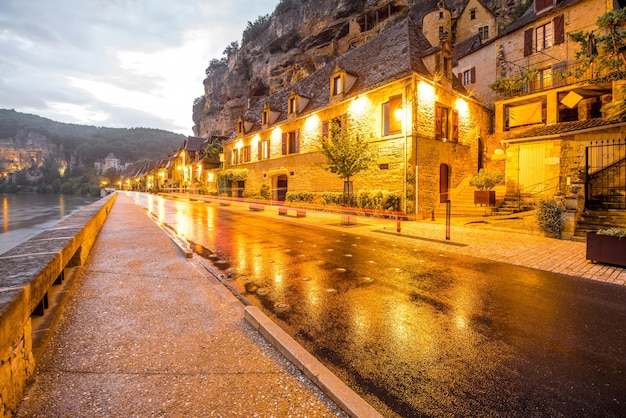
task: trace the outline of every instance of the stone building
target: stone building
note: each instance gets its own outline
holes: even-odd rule
[[[579,201],[571,206],[577,221],[585,208],[626,209],[626,124],[610,117],[607,105],[624,100],[624,73],[626,67],[622,58],[594,43],[597,36],[605,35],[597,23],[599,17],[624,5],[610,0],[536,0],[517,21],[496,37],[486,42],[475,39],[466,39],[457,45],[455,60],[457,72],[461,73],[466,68],[474,68],[476,79],[481,81],[474,90],[475,96],[494,109],[494,127],[493,142],[498,142],[506,153],[506,196],[533,201],[557,195],[568,196]],[[607,59],[613,60],[616,68],[601,64]],[[578,33],[584,42],[577,41],[570,35]]]
[[[452,74],[450,37],[436,37],[430,42],[411,18],[406,18],[383,30],[378,36],[340,56],[330,63],[290,86],[259,100],[251,100],[249,107],[239,119],[236,134],[224,144],[224,172],[236,170],[241,174],[233,187],[235,195],[253,194],[262,188],[270,188],[273,200],[285,200],[287,193],[295,191],[342,191],[343,180],[319,167],[325,158],[319,153],[319,140],[328,133],[329,125],[338,124],[345,129],[356,128],[378,150],[378,161],[372,169],[354,178],[354,190],[386,190],[402,196],[399,210],[427,217],[441,202],[445,202],[450,187],[485,164],[485,136],[490,131],[490,115],[479,102],[467,96],[465,89]],[[424,18],[443,21],[443,34],[451,32],[449,12],[442,8],[435,8]]]

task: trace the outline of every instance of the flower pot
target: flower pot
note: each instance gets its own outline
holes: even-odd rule
[[[495,206],[496,199],[495,190],[475,190],[474,193],[474,204],[478,204],[490,206]]]
[[[587,234],[586,249],[586,258],[594,262],[616,265],[626,267],[626,238],[621,238],[617,236],[605,235],[600,235],[590,232]]]

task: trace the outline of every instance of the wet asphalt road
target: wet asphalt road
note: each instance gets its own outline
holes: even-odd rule
[[[480,259],[455,255],[453,246],[445,253],[392,241],[393,237],[382,233],[378,239],[352,232],[349,227],[343,232],[255,217],[248,213],[221,209],[217,204],[174,201],[139,194],[142,204],[191,242],[206,249],[204,253],[224,274],[229,284],[253,304],[261,308],[298,341],[385,416],[564,416],[623,416],[626,405],[626,289],[619,287]]]

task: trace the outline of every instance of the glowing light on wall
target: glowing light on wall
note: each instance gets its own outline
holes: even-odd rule
[[[243,146],[243,139],[242,141],[241,139],[236,142],[235,146],[237,149],[241,149]]]
[[[213,182],[214,180],[214,174],[213,172],[209,172],[207,177],[207,181],[209,182]]]
[[[434,87],[428,83],[420,81],[418,85],[418,92],[420,101],[433,103],[436,98]]]
[[[459,113],[459,116],[462,118],[466,117],[469,113],[469,107],[467,102],[462,98],[457,98],[456,103],[456,107]]]
[[[350,103],[349,107],[349,111],[352,115],[357,117],[363,114],[367,106],[367,102],[368,102],[367,98],[363,97],[359,97]]]
[[[278,127],[272,130],[271,135],[271,137],[270,135],[272,142],[277,142],[281,141],[282,137],[282,129]]]
[[[317,129],[320,125],[320,120],[319,116],[315,115],[310,115],[312,116],[307,117],[304,124],[304,129],[307,131],[313,131]]]
[[[257,134],[252,138],[251,143],[253,145],[258,144],[258,143],[260,140],[260,136]]]

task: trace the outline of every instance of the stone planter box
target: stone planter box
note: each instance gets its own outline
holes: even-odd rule
[[[478,204],[490,206],[495,206],[496,201],[496,197],[495,190],[474,190],[474,204]]]
[[[626,267],[626,238],[621,238],[616,236],[604,235],[599,235],[591,232],[587,234],[586,249],[586,258],[594,262],[619,266]]]

